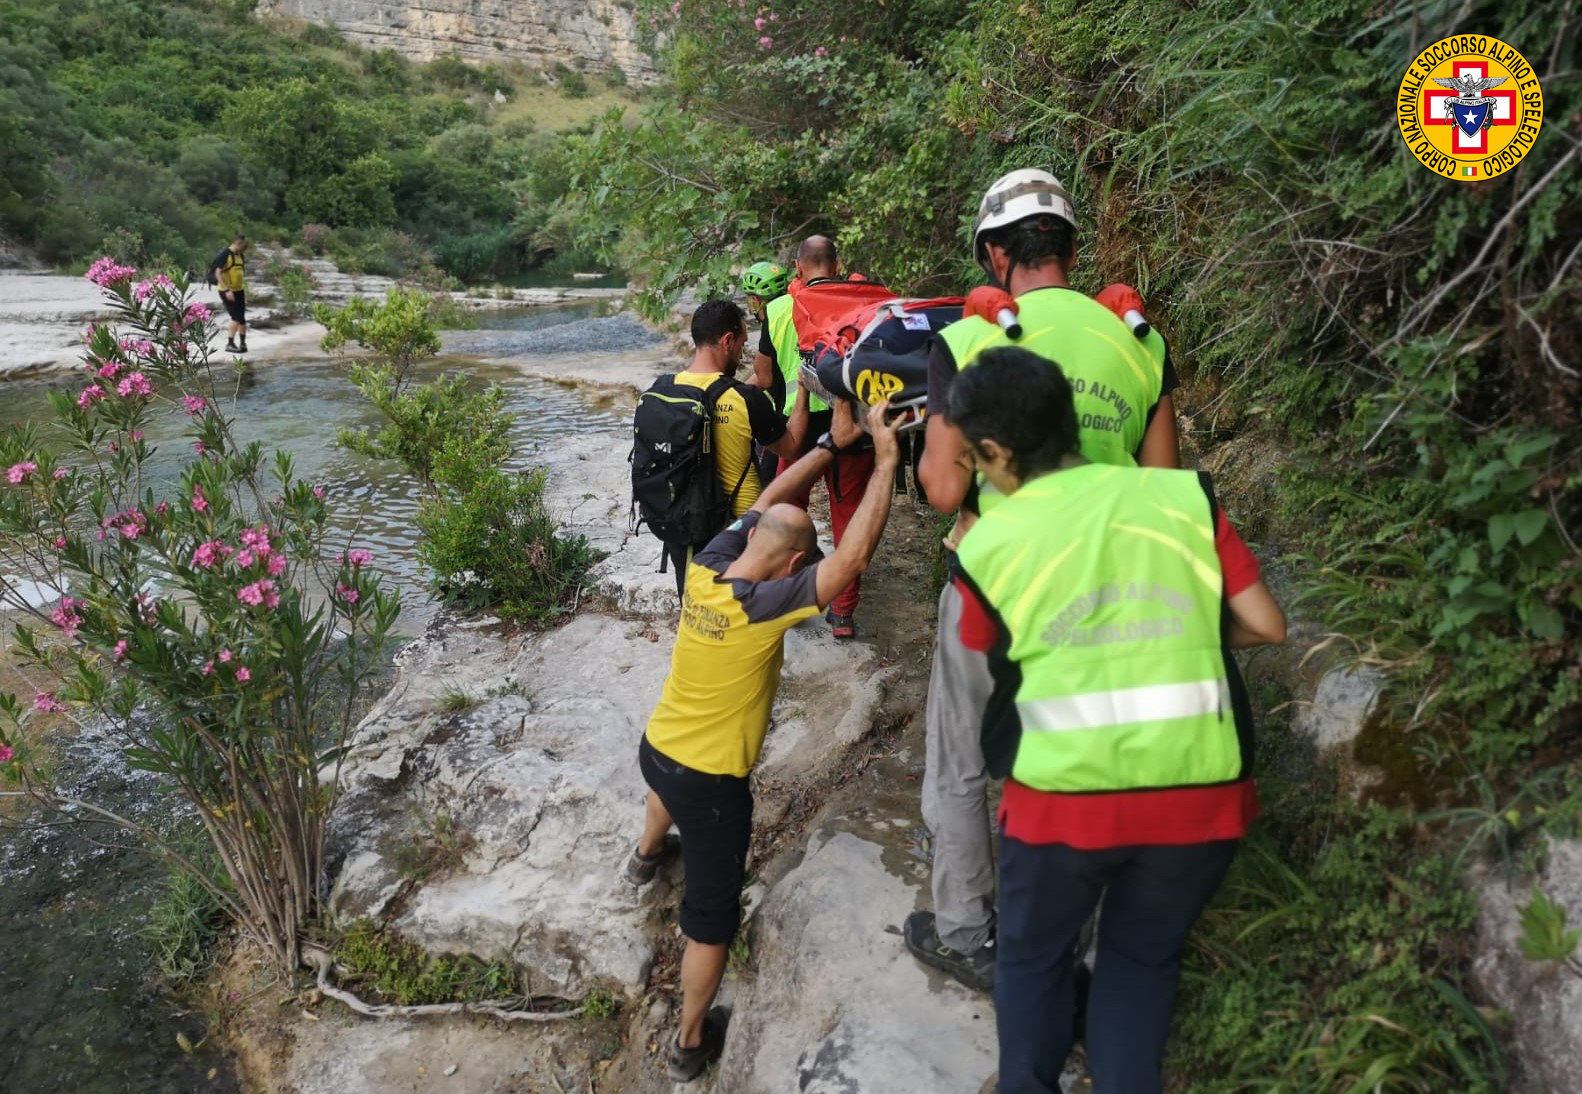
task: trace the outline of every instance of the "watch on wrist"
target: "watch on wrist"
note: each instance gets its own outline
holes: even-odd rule
[[[826,431],[819,437],[815,443],[815,447],[823,449],[833,455],[839,451],[831,433]]]

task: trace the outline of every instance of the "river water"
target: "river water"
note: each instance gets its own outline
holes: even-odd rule
[[[75,828],[0,828],[0,1094],[99,1094],[239,1090],[229,1062],[206,1040],[206,1017],[183,1011],[151,974],[151,944],[142,932],[162,871],[145,856],[108,836]],[[376,420],[336,362],[305,360],[261,363],[235,400],[237,434],[294,453],[297,476],[325,485],[348,542],[374,550],[377,563],[402,592],[404,634],[417,633],[433,611],[416,565],[414,531],[415,488],[397,466],[342,450],[332,443],[340,427],[371,425]],[[523,377],[511,368],[450,356],[423,370],[425,378],[458,367],[482,384],[497,381],[507,390],[520,466],[529,466],[560,438],[594,431],[616,433],[626,416],[564,386]],[[488,354],[616,351],[653,336],[628,319],[595,319],[589,305],[486,314],[487,329],[446,334],[447,354]],[[141,816],[165,816],[170,808],[151,777],[129,770],[103,741],[88,731],[62,743],[55,763],[57,779],[86,797]],[[51,420],[48,391],[80,389],[76,375],[7,383],[0,407],[0,426]],[[149,432],[149,442],[162,448],[149,470],[169,482],[185,457],[178,421]],[[178,1032],[198,1050],[189,1054],[177,1041]]]

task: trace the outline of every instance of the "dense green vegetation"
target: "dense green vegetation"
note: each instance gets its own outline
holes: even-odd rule
[[[959,290],[976,283],[963,231],[987,182],[1013,166],[1048,165],[1072,187],[1085,218],[1079,288],[1125,279],[1141,287],[1187,381],[1178,399],[1193,446],[1220,475],[1222,497],[1266,555],[1284,554],[1306,616],[1343,635],[1326,652],[1385,666],[1392,688],[1357,752],[1384,765],[1386,780],[1364,807],[1341,796],[1333,769],[1298,750],[1281,724],[1269,727],[1268,812],[1201,931],[1173,1071],[1191,1089],[1490,1089],[1500,1085],[1499,1023],[1468,1003],[1464,946],[1472,909],[1457,884],[1460,864],[1486,850],[1517,864],[1542,854],[1544,836],[1582,829],[1582,718],[1581,383],[1582,247],[1582,148],[1576,137],[1582,21],[1573,7],[1526,0],[1379,4],[1357,0],[1299,0],[1267,7],[1233,1],[978,0],[974,3],[704,5],[643,3],[666,37],[667,89],[638,123],[615,117],[575,145],[583,236],[644,280],[643,306],[657,312],[682,284],[724,288],[741,265],[785,250],[812,230],[836,235],[848,264],[906,291]],[[1543,81],[1546,127],[1517,171],[1472,186],[1431,175],[1408,154],[1394,125],[1395,90],[1415,50],[1454,32],[1490,33],[1524,51]]]
[[[436,595],[467,610],[486,609],[511,622],[543,626],[574,610],[591,567],[603,556],[580,535],[563,535],[542,499],[545,477],[542,469],[521,473],[506,466],[513,453],[510,437],[514,416],[504,409],[505,391],[497,385],[479,391],[462,372],[449,372],[429,383],[412,383],[413,366],[437,354],[441,346],[429,314],[429,300],[415,289],[396,286],[382,303],[355,299],[339,309],[320,304],[313,313],[327,331],[321,345],[337,352],[352,342],[373,354],[373,360],[354,365],[349,377],[383,419],[378,426],[362,430],[342,429],[337,443],[366,455],[397,461],[418,481],[422,494],[415,522],[422,536],[417,549]]]
[[[326,27],[256,21],[245,0],[91,0],[65,5],[46,0],[0,0],[0,230],[49,261],[69,266],[107,252],[124,261],[200,269],[235,231],[331,255],[346,268],[403,277],[432,265],[466,281],[508,276],[556,257],[575,261],[551,218],[570,177],[564,167],[561,140],[554,132],[616,98],[606,93],[572,102],[565,95],[548,95],[539,76],[517,66],[468,66],[451,57],[416,65],[391,52],[360,50]]]

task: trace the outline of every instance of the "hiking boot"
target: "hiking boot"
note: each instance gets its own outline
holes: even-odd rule
[[[964,985],[979,991],[992,992],[994,980],[995,942],[992,930],[988,940],[982,947],[969,954],[959,952],[945,945],[937,933],[934,913],[929,911],[915,911],[908,916],[903,927],[903,936],[906,946],[919,961],[948,974]]]
[[[245,338],[238,344],[237,351],[240,354],[244,354],[248,353],[248,347]]]
[[[705,1017],[700,1042],[695,1048],[683,1049],[679,1043],[679,1030],[671,1040],[668,1053],[667,1072],[670,1079],[676,1082],[687,1083],[699,1077],[722,1053],[726,1028],[730,1015],[729,1009],[716,1005]]]
[[[628,881],[639,886],[645,885],[653,880],[661,866],[675,859],[680,853],[680,839],[675,833],[667,833],[659,850],[651,856],[641,855],[635,848],[625,867],[625,875]]]
[[[832,636],[838,639],[850,639],[855,637],[855,626],[853,617],[848,615],[841,615],[830,613],[827,617],[830,624]]]
[[[241,352],[238,348],[233,339],[228,339],[225,348],[227,353],[237,353]]]

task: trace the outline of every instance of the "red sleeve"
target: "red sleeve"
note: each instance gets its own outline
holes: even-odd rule
[[[976,594],[960,578],[953,578],[954,582],[962,597],[963,603],[959,629],[961,641],[966,648],[979,652],[989,652],[998,636],[998,629]]]
[[[1261,574],[1259,561],[1246,546],[1221,509],[1218,514],[1215,543],[1224,578],[1226,597],[1233,597],[1248,588],[1260,579]]]

